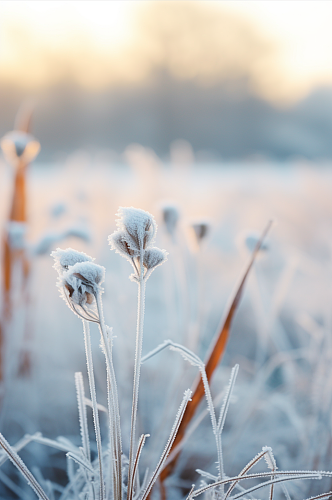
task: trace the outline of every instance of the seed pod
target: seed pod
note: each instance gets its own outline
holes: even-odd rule
[[[92,262],[94,259],[83,252],[79,252],[70,248],[68,248],[65,250],[58,248],[50,254],[54,259],[55,262],[53,267],[57,270],[60,276],[71,267],[77,263],[82,262]]]
[[[121,230],[126,231],[131,238],[136,248],[139,252],[151,244],[156,233],[156,224],[152,215],[145,211],[131,207],[123,208],[125,207],[120,207],[117,215],[121,218],[117,220],[117,224]]]
[[[115,232],[111,235],[108,238],[109,243],[114,250],[121,255],[127,258],[131,259],[139,255],[139,250],[126,231],[119,230]]]
[[[89,321],[99,322],[99,319],[97,311],[95,298],[97,293],[100,292],[100,284],[104,281],[105,271],[103,267],[88,261],[89,262],[78,262],[72,266],[60,276],[58,284],[62,296],[70,308],[80,317]]]
[[[167,260],[167,252],[164,250],[159,250],[161,249],[154,247],[152,247],[145,250],[144,255],[143,263],[147,270],[151,270],[160,265],[166,260]]]

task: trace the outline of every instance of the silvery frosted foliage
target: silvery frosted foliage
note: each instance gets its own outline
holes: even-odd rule
[[[72,266],[77,263],[82,262],[92,262],[94,259],[83,252],[79,252],[71,248],[63,249],[58,248],[50,254],[54,259],[55,262],[53,267],[57,270],[57,272],[61,275],[66,271]]]
[[[96,305],[96,295],[102,291],[101,284],[104,280],[105,276],[105,268],[92,262],[93,259],[84,253],[70,249],[64,250],[58,249],[51,254],[55,260],[54,268],[58,271],[59,277],[57,285],[59,287],[62,297],[73,312],[82,318],[88,321],[99,322],[99,318]]]
[[[165,250],[160,250],[160,249],[156,247],[152,247],[147,249],[144,253],[143,262],[144,267],[149,270],[151,270],[158,266],[162,264],[166,258],[166,254]]]
[[[145,211],[131,207],[126,208],[120,207],[117,214],[120,218],[116,221],[119,229],[108,237],[111,248],[124,257],[131,263],[134,269],[134,274],[130,276],[132,280],[136,281],[147,278],[155,268],[166,260],[167,252],[152,246],[157,230],[156,222],[151,214]]]
[[[118,227],[126,232],[132,240],[136,249],[140,251],[152,243],[155,236],[157,227],[153,216],[149,213],[140,209],[136,209],[132,207],[120,207],[117,215],[120,217],[117,221]]]

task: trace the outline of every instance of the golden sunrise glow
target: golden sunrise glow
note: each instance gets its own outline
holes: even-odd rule
[[[0,77],[2,82],[32,88],[36,88],[56,83],[66,78],[90,88],[98,88],[119,83],[136,82],[148,77],[152,66],[164,63],[166,58],[169,67],[175,77],[185,79],[197,78],[202,82],[215,82],[229,73],[235,75],[249,63],[253,89],[259,94],[271,100],[291,101],[302,98],[315,86],[332,84],[332,3],[324,1],[212,1],[198,2],[184,1],[74,1],[70,2],[40,1],[1,1],[0,6]],[[218,26],[209,38],[209,26],[203,24],[209,22],[214,14],[231,15],[249,26],[272,50],[260,50],[259,57],[254,57],[244,49],[247,42],[239,40],[245,31],[239,23],[235,30],[231,22],[224,24],[218,34]],[[197,26],[198,15],[189,22],[184,9],[197,9],[197,5],[207,13],[202,19],[202,27]],[[214,42],[216,34],[229,37],[229,42],[222,45]],[[170,46],[167,53],[162,49],[163,37]],[[172,47],[173,30],[177,46]],[[222,58],[222,64],[217,64]]]

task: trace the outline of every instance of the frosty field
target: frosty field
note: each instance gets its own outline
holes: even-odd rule
[[[219,412],[233,365],[239,364],[239,371],[222,435],[225,474],[234,477],[265,446],[271,445],[279,470],[331,470],[331,414],[332,392],[331,361],[331,322],[332,176],[329,165],[317,165],[298,160],[285,164],[263,162],[220,164],[163,163],[150,151],[136,146],[127,151],[127,164],[113,164],[79,151],[58,164],[34,164],[28,172],[28,225],[26,241],[31,262],[27,301],[21,297],[18,282],[14,291],[15,313],[4,343],[4,376],[1,386],[0,431],[12,445],[25,435],[39,432],[53,440],[62,435],[80,447],[80,438],[74,372],[82,372],[88,394],[82,324],[59,297],[51,250],[70,247],[94,257],[96,263],[106,268],[103,299],[106,323],[114,329],[113,357],[118,387],[124,452],[128,454],[136,325],[137,285],[128,279],[131,270],[128,262],[110,250],[106,237],[116,230],[115,215],[119,207],[136,207],[153,214],[158,225],[156,246],[168,252],[168,260],[153,273],[147,284],[143,356],[166,339],[185,345],[204,360],[209,345],[259,236],[270,218],[274,223],[252,269],[233,323],[225,354],[212,379],[211,392]],[[167,349],[142,365],[138,407],[137,434],[151,434],[145,444],[140,463],[141,472],[157,462],[164,447],[185,390],[191,387],[198,371],[177,354]],[[185,444],[173,476],[167,479],[166,488],[168,500],[185,498],[193,483],[200,487],[200,476],[194,470],[202,469],[216,476],[217,453],[205,399],[195,416],[206,414]],[[40,482],[51,481],[60,485],[53,498],[59,499],[67,480],[65,453],[50,449],[42,444],[31,443],[19,454]],[[36,496],[8,460],[0,469],[0,498],[29,498]],[[105,363],[97,327],[91,324],[91,333],[98,402],[107,408]],[[303,500],[331,489],[331,477],[286,482],[291,500]],[[1,166],[0,211],[2,229],[6,227],[11,194],[12,172],[3,162]],[[166,206],[176,206],[180,216],[174,234],[169,234],[162,216]],[[30,352],[31,372],[22,376],[18,372],[22,349]],[[199,222],[208,224],[208,233],[198,245],[192,225]],[[244,498],[269,498],[269,488],[264,488]],[[280,485],[275,485],[274,499],[287,497]],[[100,412],[102,434],[107,436],[106,416]],[[92,418],[89,413],[91,444],[94,440]],[[153,490],[152,498],[160,498],[159,486]],[[267,471],[263,463],[252,472]],[[255,484],[249,481],[240,483],[247,488]]]

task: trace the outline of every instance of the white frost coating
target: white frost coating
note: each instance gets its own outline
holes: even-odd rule
[[[133,207],[120,207],[117,214],[120,218],[117,220],[117,224],[120,230],[126,230],[137,246],[138,250],[142,249],[151,244],[156,233],[157,227],[153,216],[149,213],[140,209],[137,209]]]
[[[139,250],[130,236],[126,231],[117,231],[108,237],[109,243],[112,249],[113,249],[118,253],[123,256],[130,259],[139,255]]]
[[[59,275],[61,275],[72,266],[80,262],[92,262],[94,259],[83,252],[79,252],[71,248],[68,248],[65,250],[58,248],[50,254],[54,259],[55,262],[53,267],[58,271]]]
[[[264,457],[267,464],[267,467],[272,470],[277,470],[277,468],[273,453],[271,447],[266,446],[262,448],[262,451],[266,453],[265,454]]]
[[[105,268],[90,261],[78,262],[72,266],[66,271],[62,271],[59,277],[57,285],[60,290],[60,294],[70,308],[78,316],[88,321],[99,322],[98,314],[97,310],[95,296],[103,292],[101,285],[105,277]]]
[[[98,286],[104,281],[105,277],[105,268],[99,265],[92,262],[87,261],[85,262],[78,262],[71,267],[64,275],[69,276],[67,275],[71,274],[80,279],[83,278],[89,285],[93,287]],[[81,275],[81,278],[78,276],[76,275]]]
[[[167,260],[167,252],[156,247],[152,247],[145,250],[144,255],[143,262],[144,266],[148,269],[152,269],[160,265],[165,261]]]
[[[140,209],[120,207],[117,214],[120,218],[116,221],[119,229],[109,236],[108,240],[111,248],[124,257],[130,262],[134,269],[134,274],[130,276],[130,279],[138,283],[142,280],[147,280],[153,270],[159,265],[166,261],[167,252],[152,246],[157,230],[157,226],[152,215]]]

